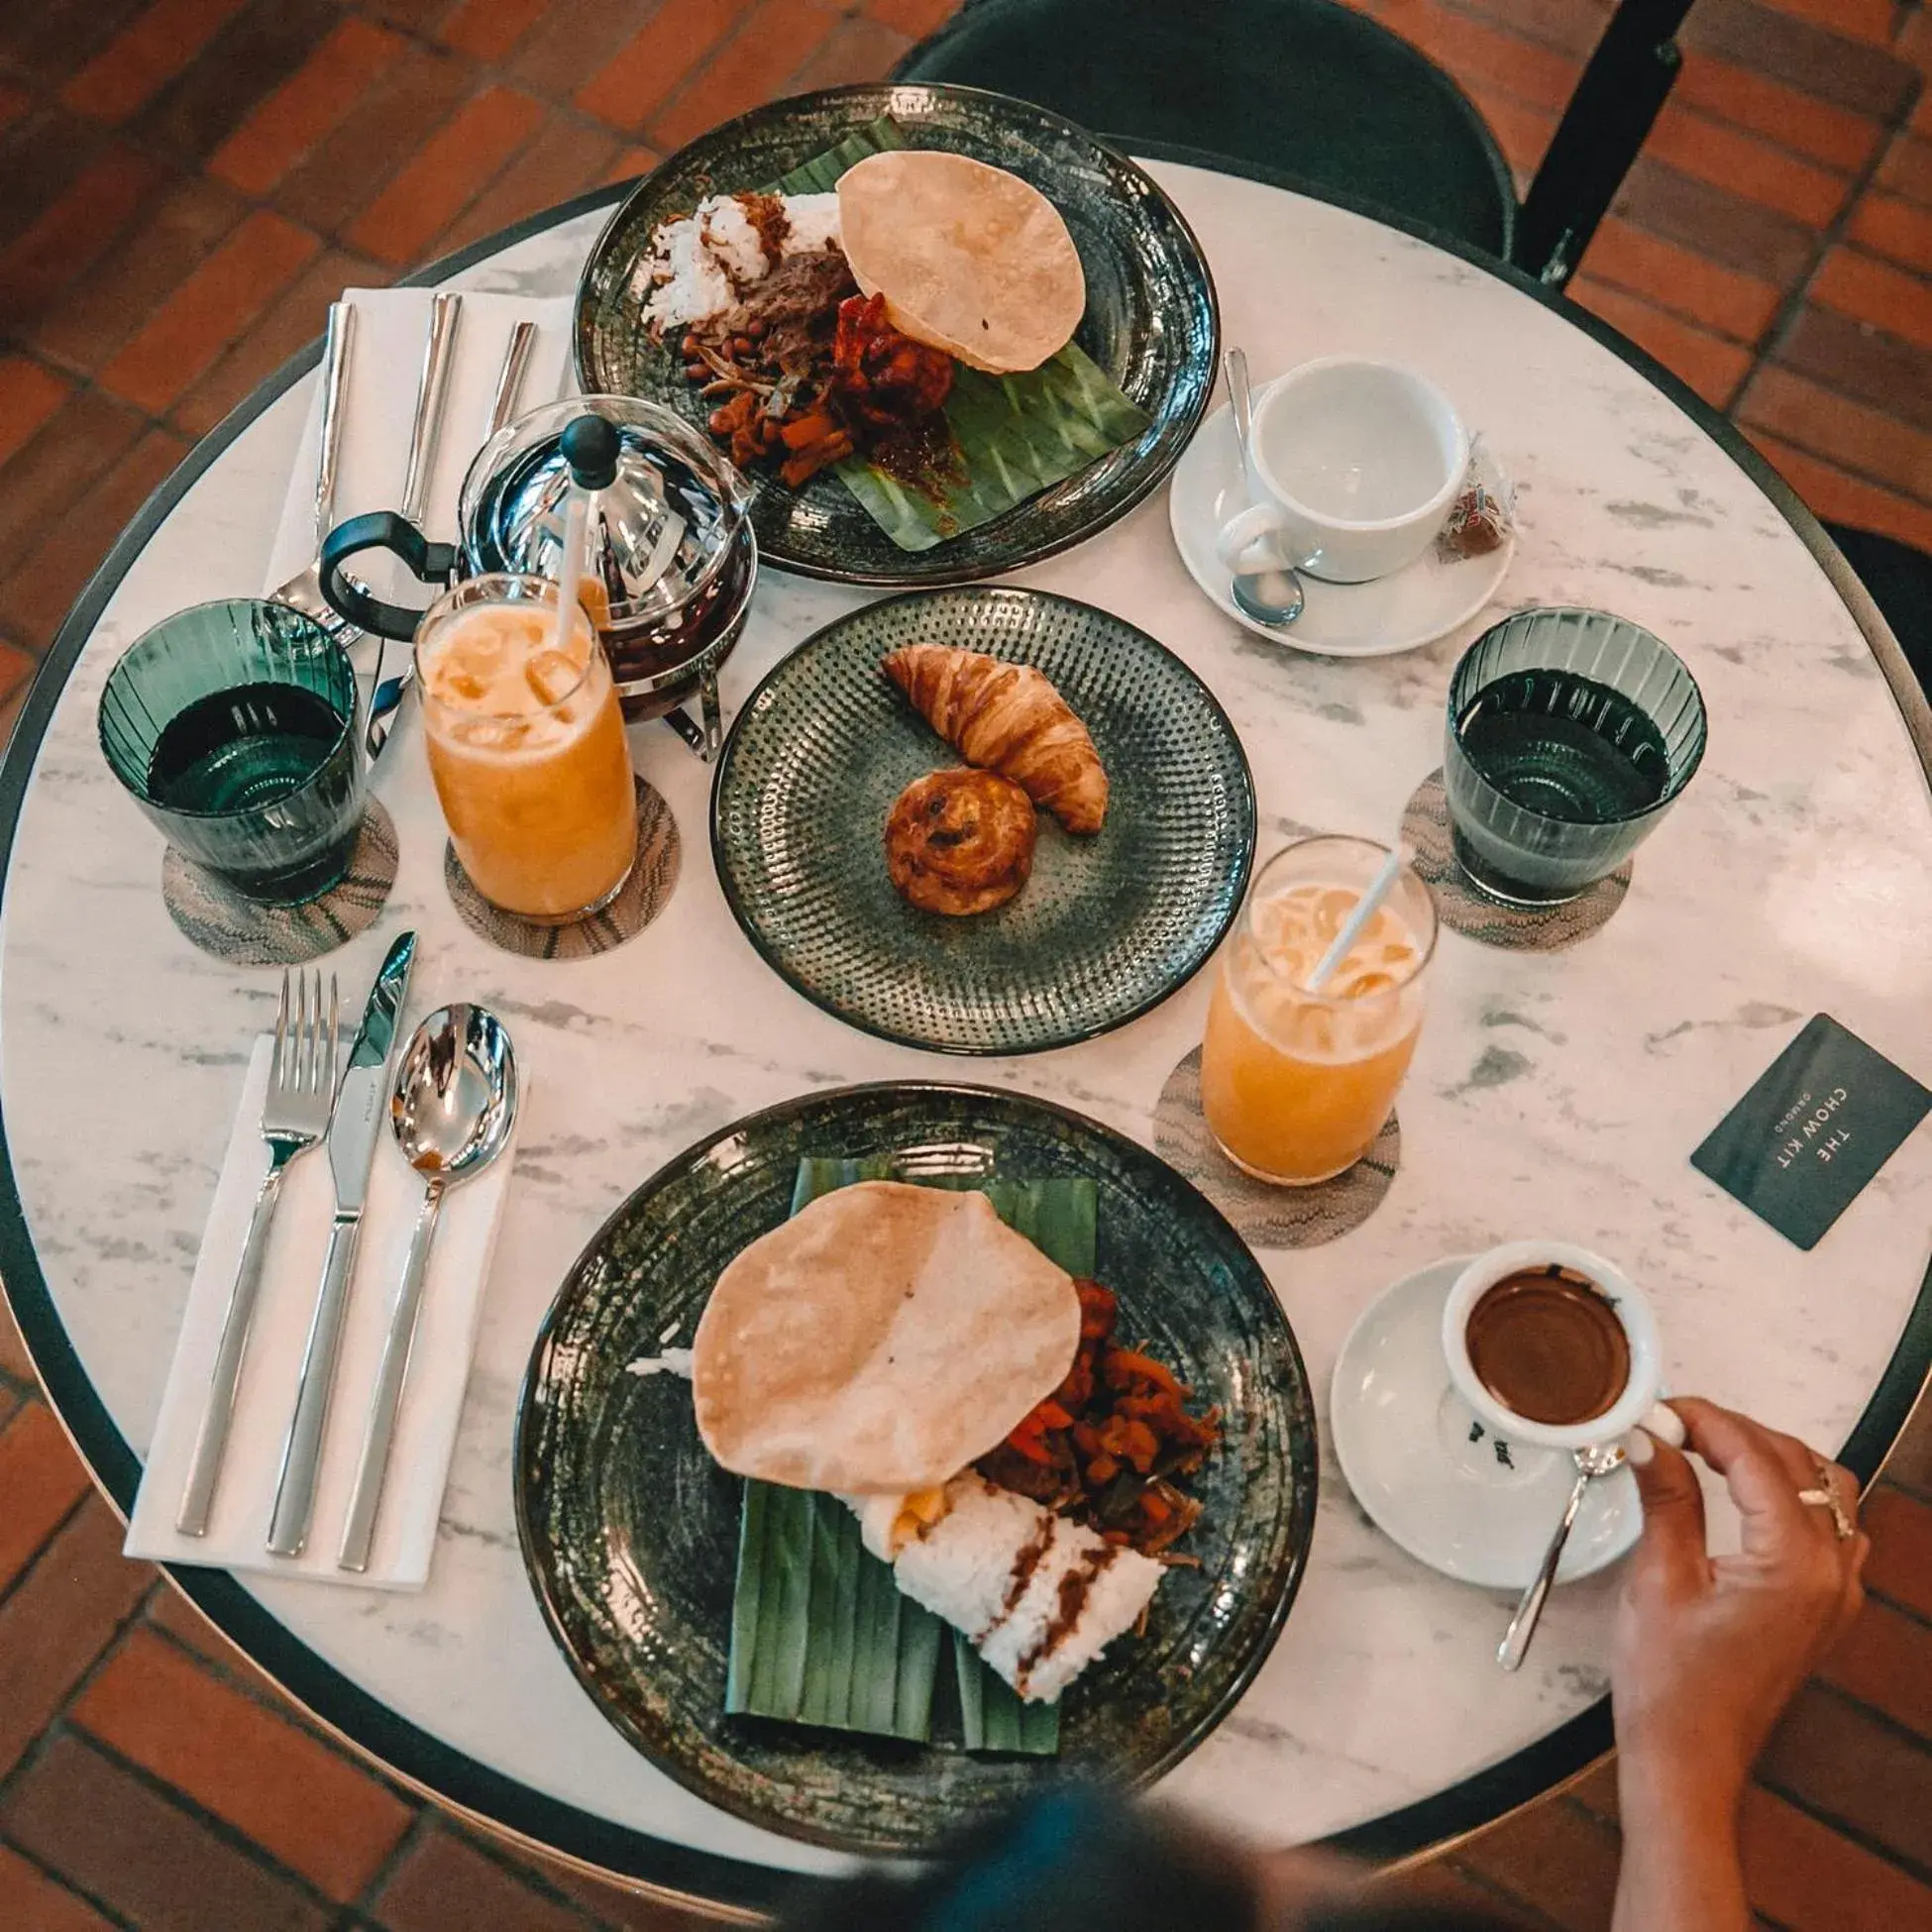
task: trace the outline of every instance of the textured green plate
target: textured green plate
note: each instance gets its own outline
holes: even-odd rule
[[[1282,1625],[1307,1558],[1317,1508],[1317,1436],[1311,1387],[1293,1336],[1257,1263],[1220,1213],[1156,1155],[1081,1116],[1029,1099],[983,1088],[899,1084],[840,1089],[793,1101],[728,1126],[666,1165],[619,1209],[573,1267],[537,1340],[522,1389],[512,1468],[524,1561],[552,1632],[581,1681],[611,1723],[668,1774],[727,1811],[784,1834],[852,1852],[916,1853],[1062,1772],[1144,1784],[1175,1765],[1212,1732],[1259,1668]],[[1093,1176],[1099,1189],[1099,1275],[1119,1292],[1126,1335],[1149,1344],[1227,1416],[1227,1446],[1196,1481],[1207,1510],[1186,1546],[1202,1562],[1163,1579],[1143,1638],[1123,1637],[1065,1695],[1060,1761],[999,1759],[723,1715],[741,1483],[711,1462],[695,1432],[689,1384],[669,1374],[631,1375],[626,1364],[688,1342],[719,1269],[749,1241],[788,1217],[800,1156],[894,1154],[908,1179]]]
[[[945,1052],[985,1054],[1032,1052],[1089,1037],[1135,1018],[1169,995],[1204,963],[1238,912],[1256,843],[1252,781],[1234,728],[1206,686],[1164,646],[1120,618],[1074,599],[1014,588],[914,593],[866,606],[811,635],[769,674],[736,718],[714,781],[710,838],[725,899],[755,947],[805,996],[863,1031]],[[914,777],[960,761],[880,671],[881,660],[897,646],[921,641],[957,645],[1041,669],[1086,724],[1110,777],[1110,809],[1100,834],[1077,838],[1041,812],[1032,877],[1016,899],[988,913],[957,919],[913,909],[890,885],[883,833],[891,803]]]
[[[986,524],[920,552],[901,551],[835,477],[822,475],[796,492],[766,478],[753,478],[752,518],[762,559],[800,574],[850,583],[895,586],[963,584],[1012,570],[1065,550],[1123,515],[1164,480],[1206,413],[1218,360],[1219,322],[1213,281],[1195,237],[1160,188],[1134,162],[1041,108],[997,94],[949,86],[870,84],[825,90],[768,104],[710,131],[663,162],[621,203],[591,251],[578,289],[575,329],[577,370],[586,392],[628,394],[671,405],[700,426],[709,409],[684,376],[678,356],[648,340],[635,281],[651,233],[664,219],[691,211],[705,194],[758,187],[828,151],[849,133],[890,115],[912,146],[957,152],[1016,172],[1045,193],[1064,217],[1081,258],[1089,297],[1076,342],[1153,420],[1142,436]]]

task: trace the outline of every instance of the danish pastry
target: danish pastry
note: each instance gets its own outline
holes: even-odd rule
[[[903,791],[892,807],[884,833],[888,872],[894,887],[912,905],[929,912],[960,917],[986,912],[1013,898],[1030,877],[1037,823],[1032,804],[1021,787],[993,773],[969,768],[949,768],[920,777]]]

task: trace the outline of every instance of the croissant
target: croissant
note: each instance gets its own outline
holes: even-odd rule
[[[1037,805],[1054,813],[1070,832],[1090,834],[1100,831],[1108,805],[1109,779],[1088,732],[1049,680],[1038,671],[961,648],[927,643],[906,646],[886,656],[882,667],[917,710],[970,764],[995,772],[1019,784]]]

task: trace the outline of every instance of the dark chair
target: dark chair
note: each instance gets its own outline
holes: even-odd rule
[[[1899,541],[1861,529],[1827,524],[1826,529],[1883,614],[1922,690],[1932,698],[1932,557]]]
[[[894,78],[982,86],[1027,98],[1129,147],[1137,141],[1190,147],[1287,174],[1390,210],[1511,261],[1550,283],[1564,282],[1614,196],[1673,83],[1680,59],[1672,38],[1692,0],[1622,0],[1583,75],[1528,194],[1519,208],[1510,170],[1486,122],[1450,78],[1419,52],[1371,19],[1326,0],[970,0],[952,21],[908,54]]]

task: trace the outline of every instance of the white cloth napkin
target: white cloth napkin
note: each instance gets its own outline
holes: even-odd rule
[[[369,1569],[361,1574],[339,1570],[336,1558],[392,1304],[421,1198],[421,1187],[385,1129],[376,1151],[327,1429],[313,1523],[304,1554],[294,1560],[270,1556],[264,1548],[336,1198],[325,1144],[297,1157],[284,1174],[208,1534],[184,1537],[174,1527],[210,1380],[223,1318],[256,1194],[268,1162],[260,1123],[272,1041],[265,1035],[255,1045],[194,1273],[186,1310],[124,1550],[130,1557],[203,1564],[394,1590],[418,1590],[426,1584],[487,1278],[515,1154],[512,1142],[478,1177],[447,1192],[431,1257]]]
[[[400,510],[412,421],[430,316],[431,289],[345,290],[357,316],[344,392],[333,521],[379,509]],[[519,415],[561,396],[573,386],[570,348],[573,305],[571,297],[537,298],[464,290],[423,529],[432,542],[456,541],[462,480],[483,441],[508,343],[515,324],[528,319],[539,328],[514,408]],[[315,558],[314,492],[320,438],[321,383],[316,381],[264,584],[265,594],[305,569]],[[418,586],[407,600],[421,604],[426,594]],[[412,582],[396,567],[396,584]]]

